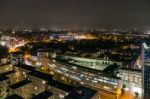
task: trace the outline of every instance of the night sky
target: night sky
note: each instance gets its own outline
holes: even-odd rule
[[[89,28],[108,27],[112,28],[127,27],[150,27],[150,0],[0,0],[0,28],[35,28],[39,27],[39,28],[43,27],[44,28],[63,28],[68,29],[85,28]]]

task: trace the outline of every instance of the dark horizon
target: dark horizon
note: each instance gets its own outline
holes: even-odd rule
[[[78,29],[85,28],[89,29],[104,28],[137,28],[146,29],[150,28],[150,10],[149,12],[150,6],[150,1],[146,0],[93,0],[42,0],[0,0],[0,28],[33,28],[64,29]]]

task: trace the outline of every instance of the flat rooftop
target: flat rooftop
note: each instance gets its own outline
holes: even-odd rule
[[[12,95],[5,98],[6,99],[24,99],[24,98],[16,94],[14,94]]]
[[[43,73],[39,71],[35,70],[36,71],[33,71],[29,73],[28,74],[35,77],[48,81],[51,81],[53,76],[49,75],[50,74]]]
[[[95,59],[85,58],[80,57],[66,56],[60,55],[59,57],[59,54],[56,58],[56,59],[65,61],[65,62],[80,66],[91,69],[95,70],[102,71],[110,65],[113,63],[109,60],[108,61],[104,60],[106,61],[102,60]]]
[[[80,65],[81,66],[93,69],[102,71],[109,65],[107,64],[103,64],[91,62],[86,61],[86,62],[81,61],[77,61],[72,63],[73,64]]]
[[[10,85],[9,88],[15,89],[21,87],[30,83],[31,83],[31,81],[26,79],[24,80],[14,84]]]
[[[94,96],[97,91],[93,90],[92,89],[81,86],[75,90],[71,90],[73,91],[69,93],[65,98],[66,99],[90,99]]]
[[[74,66],[79,68],[77,69],[84,69],[88,70],[92,72],[96,72],[97,73],[101,71],[97,70],[94,69],[90,68],[89,68],[75,64],[71,63],[70,64],[67,60],[55,59],[56,61],[57,62],[61,64],[68,65],[71,67],[75,67]]]
[[[6,79],[10,79],[8,77],[4,76],[0,76],[0,82],[3,81],[8,80]]]
[[[53,95],[53,93],[46,91],[45,91],[31,98],[34,99],[46,99],[51,96]]]
[[[14,73],[14,71],[10,71],[8,72],[7,72],[0,74],[0,76],[4,76]]]
[[[119,67],[115,64],[107,65],[109,66],[105,67],[105,69],[103,71],[94,69],[93,68],[89,68],[85,66],[78,65],[76,64],[70,63],[66,60],[56,59],[55,57],[56,62],[57,62],[64,65],[71,67],[75,67],[74,66],[81,70],[85,70],[92,73],[99,74],[103,76],[114,77],[112,78],[121,79],[119,78],[114,75],[113,76],[114,70],[115,70]]]
[[[5,64],[1,64],[0,67],[5,66],[12,65],[9,63]]]
[[[15,66],[18,67],[31,71],[34,71],[36,69],[32,66],[31,66],[24,64],[20,64],[18,65]]]
[[[75,87],[67,84],[65,84],[55,80],[52,80],[47,83],[47,84],[56,88],[60,89],[64,91],[69,92],[73,89],[75,89]]]

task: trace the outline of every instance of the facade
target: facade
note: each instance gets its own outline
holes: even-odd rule
[[[122,80],[122,84],[125,84],[126,86],[126,91],[130,91],[135,93],[135,92],[139,94],[139,97],[142,97],[142,72],[139,70],[135,70],[123,69],[119,69],[119,75],[118,75],[121,79]]]
[[[1,76],[3,77],[0,76],[0,98],[1,99],[5,98],[8,94],[7,88],[9,80],[9,78],[5,76]]]
[[[22,63],[24,60],[23,53],[21,52],[13,52],[15,53],[11,53],[10,56],[10,60],[11,64],[17,65],[18,63]]]
[[[0,74],[8,72],[13,70],[13,66],[10,64],[4,64],[6,65],[1,65],[0,68]]]
[[[143,94],[144,92],[143,96],[144,94],[144,99],[149,99],[150,95],[150,47],[149,47],[144,43],[143,42],[142,49],[142,55],[143,69],[142,68],[143,74],[143,83],[142,81],[143,85],[142,83],[143,87]]]

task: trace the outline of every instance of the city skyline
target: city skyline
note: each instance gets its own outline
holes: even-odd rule
[[[150,0],[0,0],[0,99],[149,99],[150,95],[150,22]]]

